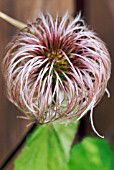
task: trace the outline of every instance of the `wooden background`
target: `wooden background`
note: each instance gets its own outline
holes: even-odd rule
[[[22,114],[16,107],[7,100],[4,94],[4,83],[2,75],[2,71],[0,69],[0,164],[2,164],[8,156],[21,140],[26,133],[30,129],[25,127],[27,123],[25,120],[17,119],[16,116]],[[46,8],[50,13],[50,11],[55,14],[58,10],[60,16],[62,16],[67,9],[72,17],[76,12],[76,0],[64,0],[66,1],[58,0],[4,0],[0,0],[0,10],[9,15],[17,19],[26,23],[28,21],[34,20],[37,16],[39,10],[46,12]],[[112,63],[114,63],[114,18],[114,0],[101,0],[103,1],[96,0],[90,1],[92,0],[85,0],[84,7],[84,18],[94,31],[96,31],[101,38],[105,41],[111,55]],[[113,88],[114,84],[114,68],[112,68],[112,75],[108,86],[111,94],[111,98],[107,100],[106,94],[100,103],[95,109],[94,114],[95,125],[100,132],[105,135],[108,140],[112,143],[114,143],[114,103],[114,92]],[[4,49],[8,42],[10,41],[17,31],[17,29],[0,19],[0,63],[2,62]],[[13,159],[5,169],[9,170],[13,169]],[[89,130],[88,134],[92,134],[92,130]]]

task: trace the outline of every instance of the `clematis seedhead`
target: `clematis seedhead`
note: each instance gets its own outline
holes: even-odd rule
[[[109,79],[111,70],[111,63],[109,54],[102,40],[96,36],[96,35],[93,31],[89,30],[82,18],[81,20],[80,14],[74,19],[70,19],[67,12],[61,19],[57,15],[55,19],[48,13],[44,16],[41,12],[38,18],[34,23],[30,23],[16,35],[12,41],[9,45],[7,49],[3,63],[3,71],[5,79],[6,85],[7,96],[9,100],[17,106],[21,111],[25,113],[25,118],[32,121],[41,124],[52,122],[57,120],[62,121],[75,120],[79,120],[83,116],[90,110],[91,123],[93,128],[96,133],[100,136],[94,127],[93,122],[92,116],[94,107],[100,100],[104,94],[107,89],[107,83]]]

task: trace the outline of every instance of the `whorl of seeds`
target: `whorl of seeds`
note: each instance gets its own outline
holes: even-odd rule
[[[94,131],[100,136],[94,127],[93,122],[92,115],[94,106],[99,102],[104,93],[108,89],[106,89],[108,80],[110,76],[111,68],[111,63],[109,54],[102,40],[97,37],[93,32],[88,29],[84,22],[79,15],[73,20],[69,19],[68,13],[66,13],[62,19],[57,16],[54,20],[49,13],[45,16],[41,13],[38,19],[33,23],[27,25],[27,27],[20,31],[15,37],[9,45],[3,62],[3,71],[6,83],[7,95],[10,101],[13,103],[21,110],[25,113],[25,118],[31,120],[40,124],[43,124],[57,120],[79,120],[86,112],[90,110],[91,123]]]

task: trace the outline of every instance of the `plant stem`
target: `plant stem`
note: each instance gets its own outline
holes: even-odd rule
[[[27,26],[27,25],[15,19],[14,19],[0,11],[0,18],[1,18],[12,25],[18,28],[18,29],[22,29]]]

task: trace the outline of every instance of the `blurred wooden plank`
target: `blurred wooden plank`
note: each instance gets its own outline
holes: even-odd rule
[[[1,126],[0,131],[0,163],[2,163],[6,158],[19,141],[28,130],[26,127],[27,122],[21,119],[17,119],[16,116],[18,115],[22,115],[22,113],[12,104],[7,100],[4,94],[4,83],[1,71],[0,74],[0,128]],[[35,5],[32,5],[30,0],[22,1],[16,1],[12,0],[10,1],[4,0],[6,1],[0,1],[0,10],[1,10],[7,14],[24,22],[25,21],[32,15],[32,13],[29,13],[35,10],[33,9],[38,7],[38,2],[40,1],[33,1],[31,2]],[[4,48],[7,44],[10,41],[17,31],[17,29],[5,22],[0,19],[0,54],[3,54]],[[3,57],[3,55],[1,55],[0,62],[2,61]],[[32,8],[32,10],[29,9]]]
[[[11,160],[4,169],[5,170],[14,170],[15,165],[14,162],[16,158],[17,160],[17,158],[23,149],[24,148],[24,144],[20,149]]]
[[[31,126],[29,131],[28,131],[24,137],[21,137],[23,138],[19,140],[22,140],[17,142],[17,147],[15,147],[13,151],[10,155],[10,157],[8,157],[8,160],[7,158],[1,166],[1,169],[7,170],[12,169],[14,169],[14,162],[15,160],[21,152],[24,147],[25,141],[26,143],[27,138],[31,133],[32,131],[33,133],[33,129],[34,131],[37,126],[36,124],[35,124]]]
[[[74,0],[68,0],[64,1],[58,0],[43,0],[43,10],[44,12],[48,11],[52,14],[56,15],[58,12],[59,16],[63,16],[67,10],[69,12],[70,16],[73,16],[74,8]]]
[[[87,0],[85,6],[85,16],[87,20],[87,21],[91,26],[94,31],[97,32],[98,36],[102,38],[106,44],[106,46],[107,46],[111,56],[112,64],[113,66],[114,60],[114,17],[114,1],[112,0],[101,0],[103,1],[95,0],[96,1]],[[114,101],[114,67],[112,67],[112,73],[111,78],[108,84],[108,88],[110,92],[111,96],[108,100],[107,95],[105,95],[101,101],[95,109],[94,112],[95,125],[100,132],[107,137],[107,138],[110,142],[114,144]]]

